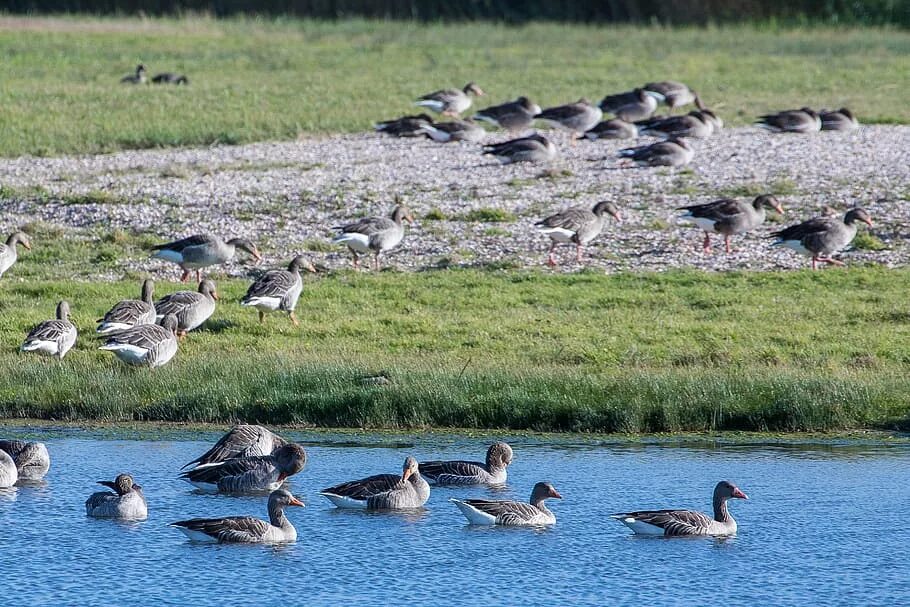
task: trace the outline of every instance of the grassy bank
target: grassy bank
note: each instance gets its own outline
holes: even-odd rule
[[[488,93],[481,105],[528,94],[543,105],[568,102],[583,95],[593,99],[651,80],[673,77],[692,83],[730,124],[745,124],[764,111],[808,104],[831,107],[850,106],[865,122],[909,122],[910,108],[895,101],[910,82],[910,34],[886,29],[759,29],[740,25],[722,28],[592,27],[549,24],[509,27],[487,24],[447,25],[354,21],[331,23],[307,21],[30,18],[0,17],[0,81],[0,155],[51,154],[293,138],[301,134],[366,130],[375,119],[409,113],[412,100],[421,93],[475,79]],[[187,73],[190,87],[124,86],[117,81],[142,60],[151,70]]]
[[[461,270],[371,275],[346,272],[319,278],[308,284],[298,310],[304,322],[299,330],[276,316],[260,327],[254,313],[236,305],[246,283],[226,281],[219,285],[224,299],[208,326],[188,338],[172,365],[152,372],[126,368],[96,349],[91,323],[117,298],[135,295],[136,284],[3,280],[0,290],[0,415],[63,419],[213,421],[241,420],[346,427],[441,427],[630,432],[729,430],[813,431],[910,426],[910,313],[906,301],[910,272],[853,267],[849,271],[707,274],[693,272],[641,275],[510,273]],[[70,298],[83,337],[64,362],[22,356],[14,350],[29,326],[51,314],[55,299]],[[161,283],[162,294],[177,287]]]

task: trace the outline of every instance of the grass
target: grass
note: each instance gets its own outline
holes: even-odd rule
[[[292,139],[302,134],[364,131],[376,120],[413,111],[412,100],[421,93],[474,80],[489,93],[479,104],[496,103],[525,93],[544,106],[587,97],[593,99],[652,80],[671,77],[693,83],[707,102],[717,108],[729,124],[741,125],[770,110],[803,106],[851,107],[864,122],[909,122],[910,107],[895,101],[910,82],[910,37],[901,30],[869,28],[762,28],[746,26],[679,28],[538,24],[516,27],[482,23],[445,25],[351,20],[331,22],[279,19],[205,19],[45,18],[1,17],[0,22],[0,107],[0,156],[106,152],[121,149]],[[189,74],[191,84],[186,87],[125,86],[117,83],[142,60],[153,73],[167,70]]]

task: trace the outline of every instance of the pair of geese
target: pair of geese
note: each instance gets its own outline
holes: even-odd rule
[[[44,443],[19,440],[0,440],[0,488],[8,488],[20,481],[33,482],[42,480],[50,468],[50,460],[48,451]]]
[[[155,84],[159,84],[188,85],[189,81],[185,75],[181,75],[169,72],[166,72],[155,75],[150,81]],[[123,77],[120,82],[124,84],[146,84],[149,80],[147,73],[147,67],[143,64],[139,64],[136,68],[134,73]]]
[[[834,111],[822,110],[818,112],[807,106],[797,110],[786,110],[779,112],[760,116],[755,124],[760,128],[777,133],[787,132],[798,133],[811,133],[823,130],[842,131],[850,131],[859,127],[859,122],[851,111],[847,108],[842,108]]]

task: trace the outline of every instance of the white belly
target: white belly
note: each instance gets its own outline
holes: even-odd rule
[[[442,112],[446,108],[443,102],[436,100],[421,100],[415,103],[416,106],[428,108],[438,113]]]
[[[367,500],[359,500],[343,496],[326,493],[320,493],[325,497],[331,501],[336,507],[346,509],[358,509],[363,510],[367,509]]]
[[[154,253],[151,257],[160,259],[174,263],[179,264],[183,263],[183,256],[180,252],[169,250],[159,250]]]
[[[25,343],[21,347],[21,351],[31,352],[35,352],[46,355],[55,356],[58,354],[59,348],[57,341],[50,341],[36,340]]]
[[[574,231],[563,228],[539,228],[540,232],[547,235],[553,240],[560,243],[571,243],[576,233]]]
[[[628,527],[633,530],[634,533],[642,535],[663,536],[665,533],[663,528],[628,517],[629,518],[617,519],[619,520]]]
[[[469,522],[470,524],[479,525],[495,525],[496,521],[496,517],[488,513],[481,511],[462,501],[453,498],[449,500],[456,505]]]
[[[281,304],[281,297],[272,297],[264,296],[262,297],[253,297],[242,303],[240,305],[253,307],[262,311],[274,311],[278,310]]]
[[[774,243],[780,246],[784,246],[791,249],[796,251],[804,255],[811,256],[815,254],[803,246],[800,240],[785,240],[778,243]]]
[[[346,245],[351,249],[359,253],[368,253],[372,250],[369,247],[369,236],[364,234],[356,233],[345,233],[336,237],[333,241],[337,243]]]
[[[193,542],[204,543],[218,543],[217,539],[202,532],[201,531],[193,530],[178,526],[177,528]]]
[[[99,349],[113,352],[120,360],[126,363],[134,365],[143,365],[149,352],[148,349],[129,344],[112,344],[101,346]]]
[[[716,221],[709,218],[705,218],[700,217],[696,218],[691,218],[694,223],[700,228],[705,231],[714,232],[715,230]]]
[[[100,335],[108,335],[131,328],[135,325],[117,322],[105,322],[100,324],[96,331]]]

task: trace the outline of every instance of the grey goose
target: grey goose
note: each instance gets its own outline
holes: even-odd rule
[[[9,454],[5,450],[0,450],[0,489],[13,487],[18,482],[18,470],[15,462]]]
[[[642,88],[647,91],[659,94],[663,97],[662,102],[668,107],[670,114],[676,108],[695,103],[698,108],[703,107],[697,94],[689,86],[677,81],[660,81],[647,83]]]
[[[280,448],[290,443],[263,426],[251,424],[238,424],[233,427],[224,435],[207,451],[199,457],[183,466],[184,469],[191,466],[202,467],[224,462],[231,459],[271,455]]]
[[[542,112],[541,106],[534,103],[527,97],[522,96],[513,101],[494,106],[488,107],[476,113],[472,118],[477,121],[482,121],[510,131],[520,131],[528,128],[533,124],[534,116]]]
[[[605,96],[601,101],[599,106],[603,113],[612,114],[617,118],[627,122],[633,122],[650,118],[657,109],[659,101],[663,101],[663,96],[658,93],[639,88],[632,91]]]
[[[611,517],[621,522],[638,534],[664,536],[723,536],[736,534],[737,524],[727,508],[728,499],[749,499],[740,489],[728,481],[721,481],[716,485],[713,495],[713,516],[690,510],[661,510],[628,512],[611,515]]]
[[[152,247],[154,252],[151,257],[165,260],[176,264],[183,269],[182,282],[189,280],[191,270],[195,270],[197,282],[201,280],[201,269],[209,266],[222,264],[232,259],[238,248],[248,253],[257,262],[262,258],[256,245],[247,239],[235,238],[225,241],[218,237],[210,234],[197,234],[186,238]]]
[[[50,458],[46,445],[40,442],[17,440],[0,440],[0,450],[10,456],[15,463],[19,479],[23,480],[36,481],[44,478],[50,468]]]
[[[143,324],[155,324],[156,316],[153,297],[154,293],[154,282],[150,279],[145,279],[141,286],[140,299],[136,300],[132,299],[122,300],[112,307],[99,322],[96,332],[101,335],[107,335]]]
[[[711,252],[710,234],[711,232],[724,235],[725,251],[731,253],[730,239],[732,235],[739,234],[752,230],[765,221],[766,209],[771,209],[782,215],[784,211],[779,201],[772,195],[759,195],[750,203],[727,198],[714,201],[709,203],[679,207],[675,210],[686,211],[681,217],[690,219],[706,233],[702,246],[706,254]]]
[[[69,320],[70,308],[68,302],[60,301],[56,308],[56,319],[43,321],[30,331],[20,348],[24,352],[34,352],[45,355],[52,356],[62,359],[75,343],[77,338],[77,329]]]
[[[426,480],[421,477],[417,460],[410,456],[405,459],[401,475],[389,474],[381,474],[354,481],[347,482],[323,490],[319,492],[340,509],[353,509],[385,510],[392,509],[412,509],[422,507],[430,496],[430,487]]]
[[[650,119],[636,122],[635,124],[640,134],[663,138],[680,137],[688,137],[703,138],[711,136],[715,131],[715,122],[699,109],[684,115]]]
[[[820,114],[821,126],[821,130],[846,131],[857,129],[859,126],[859,122],[850,110],[846,108],[842,108],[834,111],[821,110]]]
[[[408,115],[395,119],[374,123],[374,130],[396,137],[421,137],[425,136],[424,127],[433,123],[432,118],[426,114],[420,114],[418,115]]]
[[[159,84],[186,85],[190,84],[186,76],[170,72],[156,74],[151,80],[153,84]]]
[[[574,142],[576,136],[587,131],[592,128],[601,120],[603,113],[600,108],[591,104],[586,98],[581,98],[576,102],[565,105],[546,108],[535,116],[535,120],[540,120],[552,125],[566,129],[572,133],[572,141]]]
[[[180,478],[188,482],[197,488],[207,492],[213,492],[237,494],[254,493],[277,490],[287,478],[303,470],[307,460],[306,452],[300,445],[289,443],[278,448],[268,455],[238,457],[210,465],[197,467],[181,474]]]
[[[139,64],[136,68],[134,73],[123,77],[120,81],[123,84],[145,84],[147,81],[147,72],[146,68],[143,64]]]
[[[796,225],[771,233],[772,237],[777,239],[771,246],[784,246],[811,257],[812,270],[816,270],[818,261],[842,267],[845,263],[830,257],[849,245],[857,233],[857,222],[862,222],[871,227],[873,223],[867,211],[859,206],[848,211],[842,220],[835,217],[817,217]]]
[[[31,246],[30,240],[27,234],[20,231],[11,233],[5,243],[0,243],[0,277],[15,264],[18,258],[18,254],[17,245],[22,245],[25,249],[30,250]]]
[[[473,82],[469,82],[461,89],[447,89],[435,91],[421,96],[414,105],[427,108],[437,113],[457,117],[472,105],[472,96],[481,96],[485,93]]]
[[[557,265],[554,256],[555,249],[561,243],[571,243],[576,245],[576,261],[580,263],[582,259],[582,250],[584,246],[600,234],[604,226],[606,213],[614,218],[617,222],[621,222],[620,210],[611,201],[600,201],[591,209],[579,206],[570,208],[550,216],[536,223],[538,231],[548,236],[551,240],[547,263],[551,267]]]
[[[315,273],[316,269],[310,261],[304,256],[296,256],[290,263],[287,270],[272,270],[268,271],[255,281],[248,289],[246,294],[241,301],[241,306],[248,306],[256,308],[259,314],[259,321],[263,322],[266,312],[273,312],[280,311],[288,313],[290,319],[295,326],[300,325],[295,315],[295,309],[302,291],[303,284],[300,270],[304,269],[309,272]]]
[[[619,151],[619,157],[629,159],[639,166],[647,167],[662,166],[682,166],[688,164],[694,156],[694,150],[686,140],[681,138],[672,138],[649,145],[627,148]]]
[[[616,118],[600,122],[580,136],[589,140],[606,139],[633,139],[638,136],[639,130],[635,124]]]
[[[94,493],[85,501],[86,515],[95,518],[108,518],[124,520],[147,520],[147,503],[141,485],[135,484],[131,474],[119,474],[114,481],[98,481],[98,483],[113,490]]]
[[[512,449],[506,442],[496,442],[488,448],[484,462],[462,461],[427,461],[419,463],[420,474],[432,484],[440,486],[453,485],[504,484],[507,479],[507,467],[511,464],[513,457]]]
[[[166,364],[176,355],[178,348],[178,318],[173,314],[166,314],[162,320],[160,326],[155,324],[145,324],[139,325],[113,333],[99,349],[105,351],[110,351],[121,361],[129,365],[156,368]]]
[[[178,291],[167,295],[155,302],[156,320],[161,321],[168,315],[174,315],[178,321],[177,336],[184,336],[190,331],[200,326],[215,312],[215,302],[219,299],[214,281],[206,279],[199,283],[198,291]]]
[[[804,107],[798,110],[788,110],[760,116],[755,123],[757,127],[776,133],[788,132],[797,133],[809,133],[821,131],[822,123],[819,114],[810,108]]]
[[[483,149],[483,154],[495,156],[502,165],[523,162],[542,163],[549,162],[555,159],[558,153],[556,146],[546,137],[536,133],[529,136],[510,140],[496,144],[486,145]]]
[[[550,482],[537,482],[534,487],[528,503],[512,501],[480,499],[470,499],[464,500],[450,499],[459,509],[471,524],[478,525],[528,526],[552,525],[556,523],[556,515],[546,507],[545,501],[550,498],[563,499]]]
[[[359,268],[359,255],[372,253],[374,257],[374,269],[378,271],[380,266],[379,258],[381,253],[397,247],[403,239],[404,233],[403,221],[410,223],[414,221],[410,210],[404,204],[397,204],[394,208],[390,217],[367,217],[346,225],[334,227],[341,232],[333,239],[334,243],[345,245],[352,252],[354,268]]]
[[[486,136],[487,132],[483,127],[477,124],[472,120],[453,119],[452,121],[431,123],[424,126],[423,131],[426,136],[434,141],[441,143],[445,143],[459,141],[465,141],[475,143],[480,143]]]
[[[304,503],[284,489],[278,489],[269,494],[268,505],[269,522],[248,516],[237,516],[218,518],[198,518],[171,523],[170,526],[177,528],[192,541],[208,543],[276,543],[297,541],[297,531],[284,514],[285,509],[292,506],[304,507]]]

